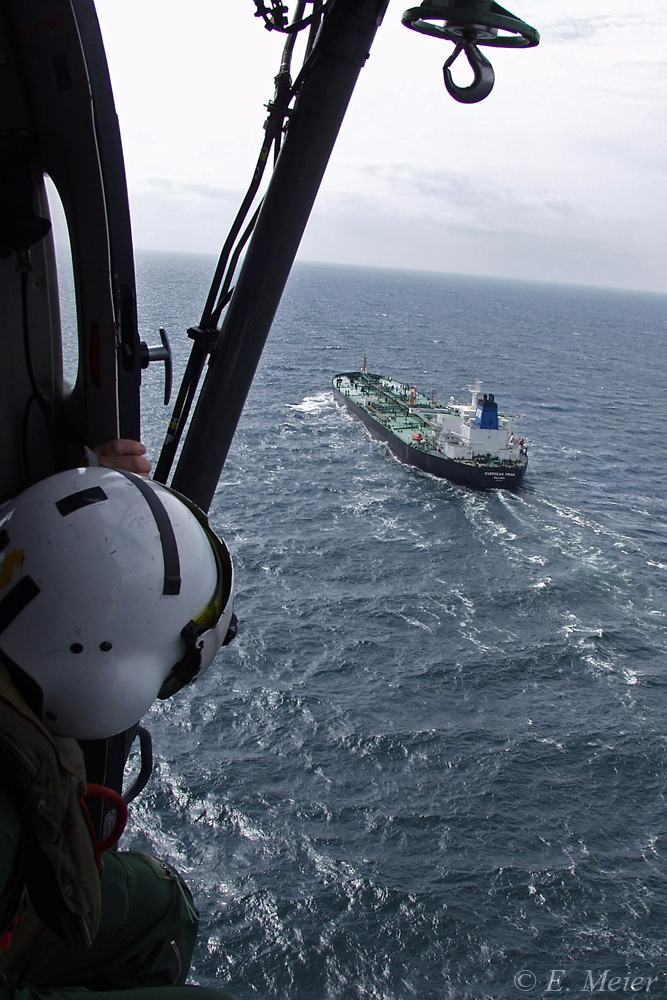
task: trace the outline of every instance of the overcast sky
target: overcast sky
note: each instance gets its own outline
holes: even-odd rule
[[[509,9],[541,32],[540,46],[525,50],[485,49],[496,71],[496,87],[484,103],[468,106],[455,103],[444,90],[442,67],[452,45],[405,29],[399,19],[411,0],[392,0],[355,92],[300,251],[299,259],[581,283],[667,292],[667,229],[666,180],[667,20],[662,2],[645,0],[638,6],[617,0],[508,0]],[[248,0],[97,0],[123,137],[136,247],[218,253],[254,167],[285,36],[265,30]]]

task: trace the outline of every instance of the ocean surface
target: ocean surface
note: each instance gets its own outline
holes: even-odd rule
[[[667,296],[441,275],[305,265],[294,268],[210,512],[231,550],[237,574],[238,636],[196,686],[153,710],[147,719],[158,760],[151,783],[133,806],[124,845],[161,854],[184,872],[202,914],[192,980],[210,986],[223,983],[241,1000],[434,1000],[602,993],[665,996],[667,989]],[[359,368],[366,353],[370,370],[395,376],[441,398],[468,399],[467,386],[479,377],[505,412],[517,414],[530,452],[525,484],[516,492],[473,492],[402,465],[332,401],[331,376]],[[215,263],[212,258],[154,254],[137,257],[141,334],[153,344],[166,326],[181,372],[190,346],[184,331],[198,321]],[[144,439],[156,459],[170,411],[161,405],[161,370],[155,365],[145,376]]]

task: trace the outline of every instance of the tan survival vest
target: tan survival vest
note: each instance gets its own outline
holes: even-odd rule
[[[26,703],[13,683],[6,667],[0,662],[0,771],[23,822],[22,843],[23,867],[22,877],[31,905],[25,914],[25,893],[17,927],[10,946],[0,950],[0,972],[13,964],[15,945],[14,937],[24,939],[29,928],[25,924],[45,925],[66,942],[83,947],[90,946],[98,929],[101,907],[100,875],[95,840],[81,801],[86,789],[83,755],[75,740],[52,736]],[[8,914],[13,923],[15,915]]]

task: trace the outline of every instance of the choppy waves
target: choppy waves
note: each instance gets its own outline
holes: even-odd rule
[[[588,419],[604,405],[603,384],[666,402],[665,378],[657,359],[667,306],[663,299],[427,276],[311,267],[297,271],[274,327],[210,516],[232,548],[238,579],[239,636],[196,687],[154,709],[149,720],[160,759],[152,783],[134,807],[128,844],[167,855],[188,875],[203,914],[193,978],[202,983],[226,982],[239,997],[376,998],[515,997],[517,975],[529,971],[544,992],[552,969],[566,969],[565,986],[579,992],[589,970],[624,976],[667,975],[663,934],[665,910],[666,600],[665,471],[651,438],[642,464],[628,442],[648,425],[643,410],[628,431],[611,405],[604,421]],[[505,409],[521,413],[531,455],[526,487],[516,493],[473,493],[401,465],[332,401],[331,370],[357,367],[366,352],[372,367],[408,380],[425,370],[444,398],[480,375]],[[145,262],[143,308],[156,314],[168,284],[157,257]],[[157,443],[164,414],[150,400],[146,407],[147,438]],[[169,308],[185,329],[194,321],[181,287]],[[573,342],[553,333],[575,328]]]

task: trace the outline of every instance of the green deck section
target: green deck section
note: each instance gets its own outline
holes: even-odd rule
[[[359,372],[350,372],[335,376],[334,384],[339,391],[365,410],[376,420],[411,447],[436,454],[437,450],[430,446],[427,439],[430,429],[426,421],[417,415],[409,413],[411,391],[414,391],[413,406],[443,411],[449,408],[433,403],[429,397],[405,384],[378,374]],[[420,442],[412,437],[413,433],[420,433],[425,436]]]
[[[383,422],[391,421],[393,426],[415,429],[427,427],[426,423],[419,416],[410,413],[410,403],[411,387],[387,377],[370,373],[355,373],[349,372],[335,377],[336,388]],[[413,406],[440,411],[448,410],[448,407],[433,403],[429,397],[414,389],[414,397]]]

